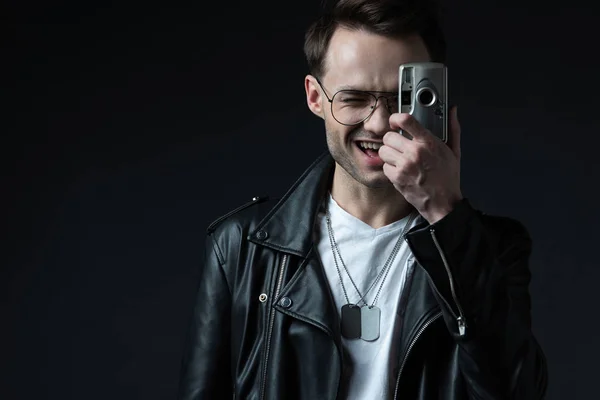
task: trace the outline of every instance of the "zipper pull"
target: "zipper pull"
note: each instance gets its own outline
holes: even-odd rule
[[[457,319],[458,328],[459,332],[459,336],[464,336],[466,333],[466,324],[462,316],[459,316]]]

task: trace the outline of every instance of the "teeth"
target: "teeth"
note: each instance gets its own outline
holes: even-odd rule
[[[365,142],[358,142],[359,146],[360,146],[363,148],[368,149],[379,150],[379,149],[382,145],[381,143]]]

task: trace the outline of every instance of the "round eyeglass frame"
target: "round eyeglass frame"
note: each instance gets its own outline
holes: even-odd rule
[[[327,91],[322,83],[319,78],[315,78],[322,90],[330,104],[330,108],[331,114],[336,121],[341,124],[347,126],[354,126],[358,125],[362,123],[372,116],[374,112],[377,107],[378,102],[381,97],[386,99],[385,105],[388,113],[392,114],[389,103],[390,97],[394,97],[398,98],[398,94],[394,92],[380,91],[368,91],[344,89],[336,91],[331,98],[327,95]],[[333,111],[333,101],[336,95],[341,92],[347,92],[349,91],[367,94],[375,98],[375,104],[371,108],[371,110],[367,116],[361,120],[355,123],[350,124],[339,121],[336,117]],[[381,93],[385,93],[382,96]]]

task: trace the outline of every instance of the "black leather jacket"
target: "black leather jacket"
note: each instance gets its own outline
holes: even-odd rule
[[[257,198],[215,221],[208,229],[206,252],[188,341],[182,366],[179,399],[294,399],[311,400],[344,398],[340,393],[342,379],[349,374],[340,337],[339,316],[313,240],[313,229],[318,207],[329,189],[334,163],[330,154],[320,156],[278,202]],[[390,399],[524,399],[531,400],[543,398],[547,384],[547,368],[543,353],[531,332],[528,260],[532,246],[526,229],[514,219],[486,215],[473,209],[466,198],[446,217],[431,226],[421,216],[418,224],[406,234],[406,239],[417,262],[407,283],[405,305],[402,309],[403,327],[397,338],[399,357],[390,393]]]

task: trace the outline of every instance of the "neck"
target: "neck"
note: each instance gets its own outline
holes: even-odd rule
[[[364,222],[373,228],[377,229],[397,221],[408,215],[415,209],[395,188],[392,184],[382,186],[374,188],[368,187],[358,182],[348,175],[345,170],[336,164],[331,187],[331,195],[338,205],[347,212]]]

